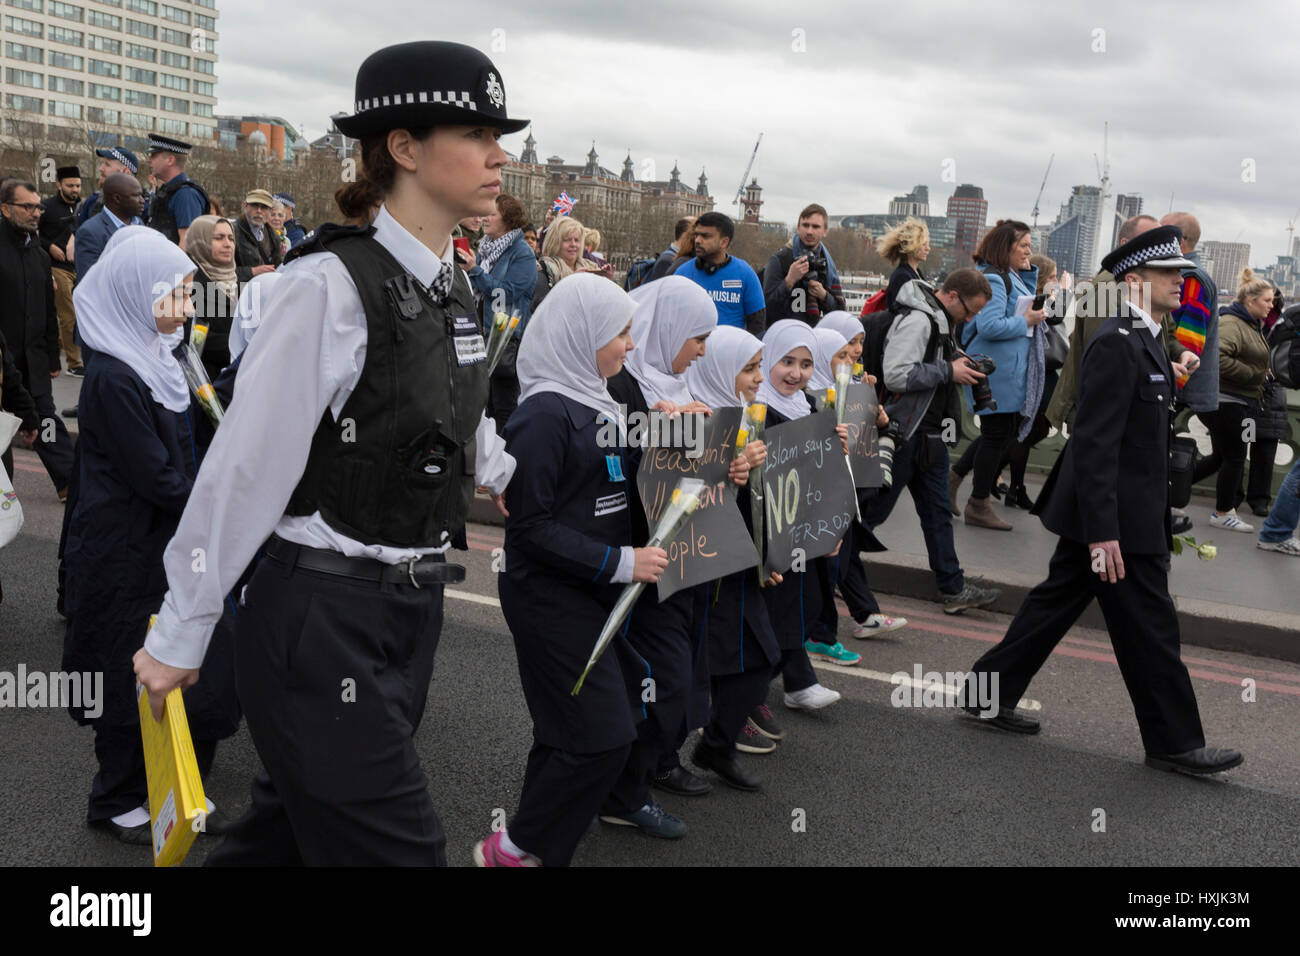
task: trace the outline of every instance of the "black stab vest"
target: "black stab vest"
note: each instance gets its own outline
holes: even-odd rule
[[[487,362],[470,358],[483,340],[474,297],[463,277],[457,275],[448,305],[441,307],[373,236],[375,230],[327,225],[292,252],[290,259],[324,250],[337,254],[359,291],[367,322],[367,348],[359,380],[336,420],[328,408],[314,436],[307,465],[286,511],[290,516],[319,512],[330,527],[362,543],[399,547],[432,548],[461,537],[474,491],[475,435],[488,392]]]
[[[188,178],[181,180],[178,176],[168,183],[163,185],[156,190],[149,204],[145,221],[148,226],[163,233],[172,243],[179,243],[179,231],[174,216],[168,206],[171,197],[182,188],[194,188],[202,197],[204,213],[210,208],[210,200],[208,194],[199,184]]]

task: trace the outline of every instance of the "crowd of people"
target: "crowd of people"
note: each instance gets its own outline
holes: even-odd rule
[[[226,835],[210,863],[442,863],[445,839],[412,738],[423,711],[443,620],[443,587],[466,575],[446,554],[463,543],[473,489],[490,494],[505,519],[505,561],[497,585],[534,731],[516,815],[474,847],[479,865],[567,865],[594,818],[664,838],[684,837],[687,825],[654,795],[700,796],[720,782],[750,792],[762,783],[737,754],[768,754],[789,737],[765,701],[778,676],[788,709],[824,709],[841,695],[819,683],[812,659],[853,667],[862,657],[841,643],[834,595],[843,597],[860,640],[908,625],[880,610],[861,560],[906,488],[918,513],[940,604],[950,615],[994,605],[1001,593],[965,575],[951,522],[1011,531],[989,499],[1033,509],[1024,480],[1029,451],[1054,425],[1071,424],[1070,447],[1110,447],[1111,471],[1063,454],[1037,505],[1062,548],[1005,639],[975,667],[1010,674],[992,722],[1006,731],[1035,733],[1038,724],[1013,709],[1033,673],[1093,596],[1103,603],[1152,766],[1203,774],[1236,765],[1241,754],[1204,747],[1165,584],[1168,532],[1184,520],[1156,481],[1137,515],[1113,499],[1132,457],[1165,469],[1169,409],[1184,404],[1205,421],[1215,446],[1196,476],[1218,472],[1214,526],[1251,531],[1234,511],[1242,500],[1267,515],[1259,547],[1299,556],[1297,468],[1269,513],[1272,461],[1267,333],[1293,328],[1271,286],[1248,273],[1226,309],[1194,255],[1200,226],[1186,213],[1127,221],[1103,271],[1085,288],[1032,249],[1028,225],[1001,220],[982,238],[971,265],[928,280],[929,234],[913,219],[878,240],[895,269],[875,312],[852,316],[825,238],[829,215],[818,203],[801,210],[794,236],[758,271],[729,252],[736,225],[719,211],[679,220],[671,243],[621,288],[592,228],[554,208],[536,230],[519,200],[500,192],[501,136],[528,123],[508,116],[498,71],[481,52],[457,44],[420,42],[381,49],[360,67],[355,112],[337,125],[360,143],[364,175],[337,194],[342,219],[308,232],[292,218],[293,196],[254,187],[233,220],[184,171],[189,145],[158,135],[150,145],[148,194],[128,149],[102,148],[97,192],[80,201],[80,171],[61,168],[54,196],[19,178],[0,183],[3,398],[67,506],[59,557],[65,669],[104,672],[108,705],[93,725],[97,766],[86,819],[131,844],[151,841],[134,687],[141,681],[157,716],[167,691],[182,686],[201,771],[209,773],[217,745],[245,720],[261,760],[249,813],[237,823],[209,813],[205,832]],[[636,480],[643,450],[625,439],[630,414],[680,415],[762,403],[770,427],[814,414],[843,362],[879,392],[878,430],[893,448],[889,482],[860,492],[859,513],[833,554],[780,574],[740,571],[660,600],[649,586],[578,695],[569,692],[624,584],[655,584],[668,554],[652,544]],[[182,365],[196,328],[207,328],[201,360],[226,413],[215,423]],[[83,381],[74,445],[55,410],[49,381],[65,369]],[[767,457],[755,440],[731,464],[736,506],[752,532],[748,477]],[[519,317],[501,361],[488,375],[486,341],[498,313]],[[962,401],[979,417],[980,438],[949,464]],[[473,103],[392,95],[406,89],[475,89]],[[598,437],[611,422],[625,440],[607,448]],[[955,504],[966,475],[973,486],[963,512]]]

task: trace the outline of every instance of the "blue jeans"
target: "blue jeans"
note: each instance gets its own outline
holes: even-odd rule
[[[1258,537],[1261,542],[1278,543],[1294,535],[1300,520],[1300,455],[1281,485],[1277,498],[1268,516],[1262,525]]]
[[[964,585],[964,576],[955,551],[948,491],[949,461],[946,446],[939,461],[933,462],[925,469],[918,468],[917,458],[921,448],[921,435],[919,431],[894,453],[892,486],[870,501],[864,511],[863,522],[872,531],[887,519],[904,487],[909,490],[918,516],[926,545],[931,569],[935,575],[939,591],[947,595],[962,592]]]

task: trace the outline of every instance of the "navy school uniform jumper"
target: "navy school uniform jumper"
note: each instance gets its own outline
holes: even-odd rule
[[[601,813],[613,815],[632,813],[649,803],[653,778],[678,765],[677,753],[685,739],[687,725],[695,727],[707,722],[707,657],[705,653],[707,584],[681,590],[660,603],[657,586],[647,586],[631,613],[628,640],[654,671],[654,700],[646,703],[646,720],[642,723],[625,771],[611,793]],[[625,368],[607,381],[607,389],[616,402],[626,406],[628,414],[648,414],[648,405],[637,379]],[[651,533],[636,486],[635,474],[628,474],[628,493],[635,546],[645,546]],[[634,470],[640,460],[641,449],[631,449],[628,454]]]
[[[634,478],[624,449],[599,447],[597,412],[559,393],[539,393],[520,403],[504,430],[507,450],[520,465],[506,491],[505,569],[498,579],[500,603],[515,644],[521,683],[534,727],[519,807],[507,828],[512,842],[550,867],[567,865],[604,799],[625,766],[645,710],[641,702],[642,680],[657,677],[621,633],[590,672],[579,695],[570,694],[624,585],[611,583],[624,546],[633,545],[631,488]]]
[[[823,577],[826,573],[827,558],[809,560],[806,572],[787,571],[782,573],[783,580],[780,585],[763,588],[762,592],[781,653],[781,661],[776,669],[783,677],[785,693],[793,693],[819,683],[804,646],[805,641],[816,637],[819,619],[823,608]],[[767,429],[788,421],[777,409],[769,407],[767,413]],[[815,410],[814,400],[805,393],[810,409]]]
[[[125,363],[108,354],[97,354],[82,383],[79,494],[69,526],[65,552],[67,625],[62,663],[64,672],[103,672],[103,711],[91,718],[83,708],[69,708],[77,722],[94,726],[98,768],[89,798],[88,822],[101,821],[144,805],[148,798],[136,697],[132,655],[143,646],[150,616],[158,611],[167,589],[162,555],[177,526],[212,431],[196,401],[185,412],[172,412],[155,402],[143,380]],[[187,714],[202,774],[210,769],[218,740],[235,733],[240,713],[233,683],[233,659],[228,642],[212,640],[202,667],[204,690],[197,685],[185,692]]]
[[[759,582],[759,571],[754,567],[730,574],[707,585],[707,649],[712,700],[709,720],[705,728],[702,745],[722,755],[731,753],[750,713],[765,700],[773,674],[781,659],[781,653]],[[735,500],[746,526],[752,532],[749,490],[740,486]]]

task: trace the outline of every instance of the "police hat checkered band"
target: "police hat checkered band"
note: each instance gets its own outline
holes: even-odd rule
[[[476,111],[478,107],[468,91],[455,92],[451,91],[421,91],[401,93],[357,101],[355,113],[359,114],[373,109],[406,104],[423,103],[447,105]]]
[[[130,158],[117,147],[111,147],[109,148],[96,150],[96,154],[104,158],[110,158],[124,165],[134,173],[138,171],[138,164]]]
[[[1180,244],[1175,239],[1168,242],[1138,250],[1126,256],[1117,262],[1111,273],[1117,277],[1152,260],[1169,259],[1182,259]]]
[[[150,152],[168,151],[183,155],[187,155],[191,149],[188,146],[167,141],[151,139],[149,147]]]

